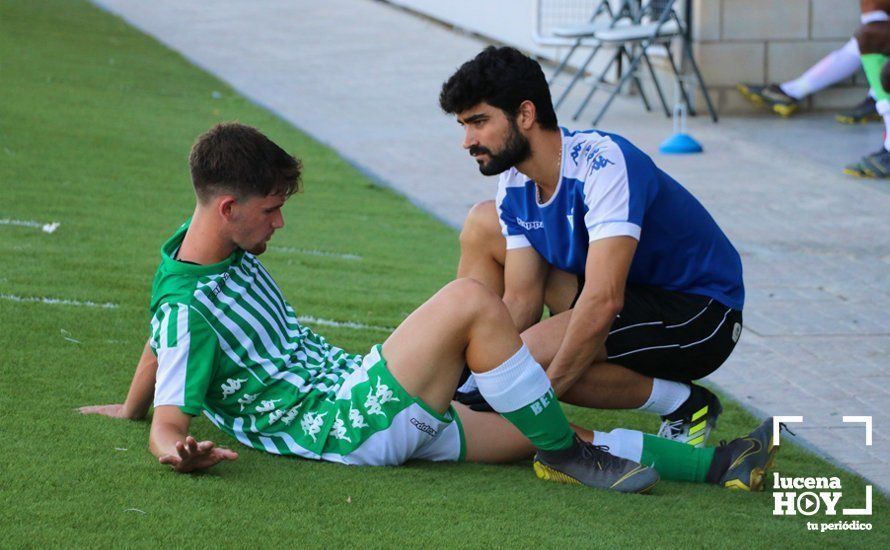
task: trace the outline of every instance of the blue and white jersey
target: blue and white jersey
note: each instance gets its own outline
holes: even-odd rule
[[[629,236],[639,241],[628,277],[628,283],[656,286],[664,289],[708,296],[741,311],[744,301],[741,257],[705,208],[686,189],[656,166],[651,158],[621,136],[595,131],[571,132],[562,128],[562,160],[560,180],[553,196],[545,204],[538,201],[535,183],[514,168],[500,174],[496,204],[508,250],[531,246],[550,264],[567,272],[584,274],[589,242],[616,236]]]

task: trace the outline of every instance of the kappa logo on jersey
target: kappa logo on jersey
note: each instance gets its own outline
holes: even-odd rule
[[[593,159],[592,167],[594,171],[598,171],[608,165],[614,165],[614,162],[606,158],[602,154]],[[595,150],[594,154],[597,152]]]
[[[243,383],[247,382],[247,379],[236,379],[228,378],[225,383],[221,384],[222,397],[224,399],[234,394],[241,389]]]
[[[573,147],[570,155],[575,165],[579,164],[578,163],[578,158],[580,155],[582,150],[582,146],[579,142],[579,144],[577,144]]]
[[[273,400],[263,400],[260,405],[255,408],[256,412],[263,413],[270,412],[276,408],[275,404],[282,399],[275,399]]]
[[[574,163],[577,165],[579,161],[579,157],[583,155],[588,161],[592,161],[592,167],[595,172],[610,164],[614,165],[614,162],[604,157],[601,153],[601,148],[588,143],[583,145],[579,143],[574,146],[571,153],[571,157]]]
[[[343,440],[351,443],[351,439],[347,435],[347,430],[344,421],[340,417],[340,412],[338,411],[331,429],[330,434],[335,438],[339,440]]]
[[[276,409],[269,414],[268,419],[270,426],[276,422],[280,419],[285,415],[285,410],[281,409]]]
[[[358,409],[350,407],[349,412],[349,419],[353,428],[361,428],[368,427],[368,425]]]
[[[526,221],[516,216],[516,223],[527,230],[532,230],[541,229],[545,226],[543,221]]]
[[[245,394],[237,400],[240,405],[240,411],[243,413],[245,406],[252,404],[258,396],[258,394]]]
[[[386,416],[382,409],[382,405],[388,402],[395,401],[400,401],[399,399],[394,397],[394,393],[389,389],[387,385],[383,384],[380,377],[378,377],[375,393],[369,393],[364,405],[369,414],[382,415]]]
[[[288,410],[285,416],[281,420],[285,425],[290,426],[296,418],[299,409],[301,405],[297,405]]]
[[[416,427],[420,431],[426,433],[432,437],[436,436],[438,432],[431,426],[417,419],[412,417],[409,422]]]
[[[316,436],[321,430],[323,423],[323,418],[327,413],[318,414],[318,412],[310,411],[303,416],[300,424],[301,428],[305,434],[312,438],[315,443],[316,440]]]

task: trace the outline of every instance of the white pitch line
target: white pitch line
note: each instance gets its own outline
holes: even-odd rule
[[[353,322],[344,322],[318,318],[311,316],[301,316],[297,319],[301,322],[320,325],[361,330],[371,330],[383,332],[392,332],[394,329],[390,327],[376,326]]]
[[[332,252],[314,249],[305,249],[290,247],[276,246],[269,247],[271,251],[312,255],[330,257],[334,257],[339,259],[352,260],[360,260],[363,258],[358,255],[347,253],[342,253]]]
[[[37,228],[47,233],[52,233],[60,226],[60,222],[44,223],[28,220],[19,220],[4,218],[0,220],[0,225],[18,226],[23,227]]]
[[[5,300],[24,303],[41,303],[51,305],[66,305],[84,307],[92,307],[110,309],[118,308],[118,305],[113,303],[98,303],[90,301],[83,301],[66,299],[62,299],[46,297],[25,297],[7,294],[0,294],[0,299]]]

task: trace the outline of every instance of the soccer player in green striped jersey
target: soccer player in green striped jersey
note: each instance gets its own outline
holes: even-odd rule
[[[198,139],[188,159],[198,201],[193,215],[161,248],[162,259],[153,283],[151,334],[124,405],[82,408],[82,412],[134,418],[143,418],[152,399],[154,406],[149,448],[159,461],[180,472],[190,472],[238,458],[236,452],[188,436],[191,417],[201,414],[244,445],[266,452],[357,465],[397,465],[411,459],[500,462],[522,458],[537,450],[534,469],[541,479],[628,492],[645,492],[660,479],[656,470],[639,463],[655,461],[668,478],[712,482],[744,488],[758,488],[773,453],[770,424],[720,450],[701,449],[628,430],[603,433],[571,428],[543,369],[521,339],[502,300],[482,284],[466,278],[450,283],[414,312],[385,341],[364,355],[348,354],[302,324],[258,258],[275,231],[284,226],[280,207],[299,187],[301,164],[255,129],[232,122],[216,126]],[[475,412],[451,401],[465,365],[474,373],[481,394],[501,416]]]

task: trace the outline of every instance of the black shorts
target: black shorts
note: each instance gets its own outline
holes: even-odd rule
[[[647,376],[678,381],[690,381],[705,377],[723,364],[734,348],[742,330],[742,312],[731,308],[710,297],[667,290],[652,286],[628,285],[625,292],[624,307],[612,326],[605,344],[609,362],[621,365]]]

